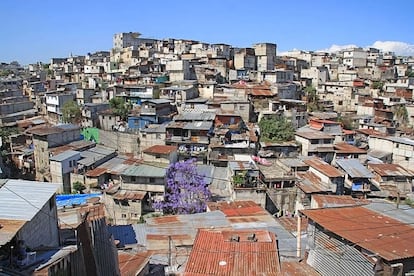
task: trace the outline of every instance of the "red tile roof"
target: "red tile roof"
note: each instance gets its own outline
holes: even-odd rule
[[[183,275],[187,276],[204,275],[280,275],[280,267],[275,234],[266,231],[260,230],[237,231],[233,230],[225,231],[200,229],[197,234],[196,238]],[[254,241],[249,240],[248,237],[255,233]],[[231,237],[239,237],[239,241],[231,241]]]
[[[169,154],[177,150],[177,148],[176,146],[162,145],[155,145],[148,148],[143,151],[144,153],[155,154]]]
[[[376,130],[372,129],[359,129],[357,130],[356,131],[356,132],[366,135],[371,136],[375,135],[376,136],[386,136],[385,134]]]
[[[311,220],[320,225],[327,231],[331,232],[355,244],[360,247],[377,254],[385,260],[390,261],[408,258],[414,258],[414,238],[413,240],[414,228],[412,225],[406,224],[384,215],[360,206],[358,207],[352,207],[332,208],[308,210],[300,211]]]
[[[329,177],[340,177],[344,176],[344,174],[334,167],[327,163],[321,160],[314,158],[312,159],[310,159],[304,160],[305,163],[311,167],[328,176]]]

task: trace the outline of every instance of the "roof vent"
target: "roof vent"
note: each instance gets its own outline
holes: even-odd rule
[[[240,241],[240,237],[237,235],[232,235],[230,239],[231,242],[239,242]]]
[[[256,233],[251,233],[253,234],[249,234],[247,237],[247,239],[248,241],[257,242],[257,238],[255,234]]]

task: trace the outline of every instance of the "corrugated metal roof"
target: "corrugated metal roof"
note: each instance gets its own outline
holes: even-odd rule
[[[414,258],[414,238],[413,240],[414,227],[401,222],[385,215],[375,212],[363,207],[353,207],[331,208],[300,211],[311,220],[320,225],[327,230],[373,253],[377,254],[385,260],[390,261],[407,258]]]
[[[122,190],[113,195],[114,200],[115,199],[122,200],[142,200],[145,196],[147,193],[148,192],[140,191],[128,191]]]
[[[353,153],[366,154],[367,152],[366,150],[356,147],[345,142],[341,142],[341,143],[334,144],[335,151],[338,153]]]
[[[414,225],[414,208],[411,207],[407,205],[401,204],[400,205],[397,209],[395,204],[383,199],[370,199],[371,203],[367,205],[364,205],[364,207],[376,212],[389,216],[403,223]]]
[[[314,194],[316,195],[312,195],[312,200],[316,202],[317,204],[317,208],[328,208],[335,207],[352,206],[368,204],[371,202],[369,200],[363,199],[354,198],[350,196],[340,195],[328,195]]]
[[[306,139],[312,140],[317,139],[334,139],[334,136],[326,134],[320,131],[312,131],[308,130],[306,131],[297,131],[296,130],[295,135],[302,137]]]
[[[216,115],[215,111],[213,112],[184,112],[175,116],[174,119],[174,121],[212,121],[214,120]]]
[[[59,184],[53,183],[42,182],[22,180],[15,180],[9,179],[0,189],[0,219],[21,220],[30,221],[57,191]]]
[[[121,275],[127,276],[130,275],[139,275],[143,268],[147,265],[149,261],[150,253],[146,251],[144,252],[138,252],[118,251],[118,258],[119,268]]]
[[[267,231],[259,230],[250,230],[244,231],[238,230],[228,231],[210,230],[202,229],[199,230],[185,269],[184,275],[188,276],[195,275],[280,275],[280,266],[275,235]],[[239,236],[239,242],[230,241],[232,235]],[[249,241],[248,238],[253,232],[257,241]]]
[[[294,261],[288,261],[286,262],[281,262],[281,268],[282,274],[280,275],[287,276],[297,276],[301,275],[314,276],[318,276],[322,275],[320,274],[313,268],[304,262]]]
[[[76,156],[77,155],[79,155],[80,158],[80,152],[71,150],[68,150],[61,153],[51,157],[49,159],[52,161],[62,162],[63,161]]]
[[[306,172],[298,172],[297,175],[300,180],[296,184],[302,191],[308,194],[315,193],[326,192],[330,192],[333,190],[332,189],[328,183],[323,183],[319,177],[315,174],[312,172],[308,171]]]
[[[172,152],[177,150],[177,146],[161,145],[155,145],[148,148],[143,151],[145,153],[162,154],[168,154]]]
[[[366,168],[366,167],[362,165],[358,159],[336,159],[336,164],[344,170],[350,177],[355,178],[371,178],[375,176]]]
[[[253,201],[229,201],[231,202],[224,201],[219,202],[208,202],[207,204],[209,211],[214,211],[218,210],[223,212],[227,217],[244,216],[260,215],[264,215],[269,214],[262,207]]]
[[[183,128],[183,129],[198,130],[208,130],[213,126],[213,122],[211,121],[198,121],[194,122],[191,122],[186,124]]]
[[[21,220],[0,219],[0,227],[1,225],[0,232],[0,246],[4,245],[8,242],[13,239],[13,238],[17,233],[24,225],[27,221]]]
[[[368,164],[368,167],[381,176],[397,176],[414,177],[414,172],[407,170],[401,166],[397,164]]]
[[[147,165],[143,164],[141,165],[134,165],[130,166],[122,172],[122,175],[130,176],[151,177],[164,177],[166,173],[166,169]]]
[[[304,160],[305,163],[311,167],[326,175],[329,177],[340,177],[344,176],[344,174],[334,167],[327,163],[319,159],[315,158],[312,158]]]

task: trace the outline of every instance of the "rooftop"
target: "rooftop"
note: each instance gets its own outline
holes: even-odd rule
[[[309,140],[322,139],[334,139],[334,136],[326,134],[322,132],[318,131],[296,131],[295,134],[296,135],[304,138]]]
[[[368,164],[368,167],[381,176],[401,176],[414,177],[414,172],[408,170],[397,164],[387,164],[383,163],[385,164]]]
[[[195,242],[187,263],[184,274],[185,276],[200,275],[280,275],[280,267],[275,234],[262,230],[212,230],[200,229],[196,237]]]
[[[305,163],[311,167],[328,176],[329,177],[342,177],[345,175],[344,174],[334,167],[327,163],[319,159],[315,158],[310,158],[312,159],[308,159],[304,160]]]
[[[352,178],[371,178],[375,176],[363,165],[362,165],[358,159],[338,159],[337,161],[336,159],[336,164],[341,168]]]
[[[341,143],[334,144],[335,151],[338,153],[345,153],[362,154],[366,154],[367,152],[366,150],[356,147],[345,142],[341,142]]]
[[[366,208],[360,206],[356,207],[350,207],[332,208],[308,210],[300,211],[311,220],[320,225],[327,231],[331,232],[372,253],[377,254],[385,260],[390,261],[414,257],[414,241],[412,237],[414,230],[412,226]]]
[[[175,151],[177,151],[177,147],[176,146],[162,145],[155,145],[148,148],[143,151],[144,153],[153,154],[169,154]]]

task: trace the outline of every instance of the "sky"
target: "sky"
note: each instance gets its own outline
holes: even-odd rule
[[[386,51],[392,51],[402,55],[414,55],[414,31],[412,31],[414,1],[406,0],[350,0],[344,1],[310,0],[283,1],[275,0],[210,0],[206,1],[192,0],[162,0],[158,1],[122,0],[115,1],[105,0],[0,0],[0,62],[10,62],[15,60],[24,65],[38,61],[49,62],[51,57],[67,57],[71,55],[81,55],[101,50],[111,50],[113,34],[123,32],[140,32],[142,37],[159,39],[172,38],[190,39],[211,43],[225,43],[237,47],[250,47],[256,43],[265,42],[276,43],[278,54],[295,49],[310,51],[333,51],[349,46],[369,47],[373,46]]]

